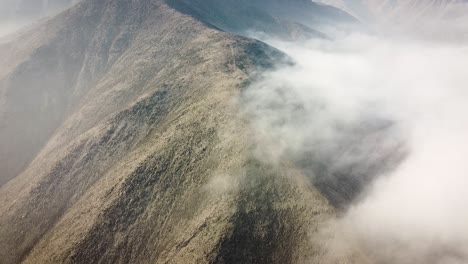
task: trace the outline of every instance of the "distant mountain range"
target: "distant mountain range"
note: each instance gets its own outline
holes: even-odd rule
[[[285,38],[292,38],[299,36],[316,36],[325,37],[321,31],[325,27],[330,25],[337,26],[341,23],[352,23],[356,22],[355,18],[339,9],[328,6],[320,5],[308,0],[258,0],[254,1],[244,0],[235,1],[225,0],[169,0],[167,4],[187,14],[192,15],[209,24],[226,31],[244,34],[248,31],[255,31]]]
[[[423,18],[429,18],[433,19],[455,17],[465,13],[468,11],[467,5],[468,1],[464,0],[382,0],[384,1],[376,0],[317,0],[316,2],[334,6],[347,11],[348,12],[365,21],[384,22],[394,23],[397,22],[411,22]]]

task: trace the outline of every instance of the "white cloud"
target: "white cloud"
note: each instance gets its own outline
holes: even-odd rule
[[[251,116],[258,135],[260,157],[272,162],[284,159],[318,160],[333,168],[332,172],[347,168],[368,168],[385,164],[385,158],[404,144],[409,152],[407,158],[393,171],[380,171],[381,177],[364,192],[365,196],[352,205],[338,223],[341,234],[337,237],[363,252],[372,263],[432,263],[436,264],[468,263],[468,164],[465,160],[468,155],[468,46],[459,39],[444,42],[410,37],[384,37],[356,34],[334,41],[311,41],[300,43],[285,43],[272,40],[266,41],[290,55],[296,62],[295,66],[282,68],[268,74],[260,81],[253,84],[245,94],[246,110]],[[393,124],[384,128],[378,136],[367,136],[367,130],[380,122]],[[355,177],[356,171],[348,170],[346,177]],[[314,171],[316,163],[306,168]],[[356,140],[356,133],[364,135]]]

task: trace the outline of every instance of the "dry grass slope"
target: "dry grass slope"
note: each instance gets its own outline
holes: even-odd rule
[[[323,249],[311,239],[319,225],[334,215],[333,209],[315,188],[304,183],[302,175],[286,165],[276,168],[258,161],[251,155],[253,145],[248,124],[239,114],[238,98],[243,87],[261,70],[272,65],[282,54],[262,43],[219,31],[175,10],[158,0],[105,0],[101,1],[87,0],[34,29],[0,45],[0,54],[5,62],[0,69],[0,162],[0,264],[21,263],[299,263],[307,261],[319,263]]]

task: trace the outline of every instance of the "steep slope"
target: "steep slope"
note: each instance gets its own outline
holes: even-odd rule
[[[160,0],[87,0],[0,46],[0,172],[0,263],[300,263],[306,260],[319,263],[324,250],[314,238],[319,225],[334,215],[334,210],[315,188],[307,184],[303,176],[286,162],[277,168],[257,161],[251,153],[253,145],[248,124],[239,113],[239,106],[236,101],[243,87],[260,71],[283,59],[284,55],[260,42],[222,32],[173,9]]]

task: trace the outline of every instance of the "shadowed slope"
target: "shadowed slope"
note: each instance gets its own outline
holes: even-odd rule
[[[353,23],[356,21],[351,16],[340,10],[329,6],[319,5],[307,0],[267,0],[251,1],[243,0],[239,1],[219,0],[166,0],[170,6],[182,12],[195,17],[209,24],[226,31],[242,34],[247,34],[251,31],[259,32],[285,39],[293,39],[309,37],[326,37],[320,30],[323,27],[332,24],[336,26],[342,23]]]

